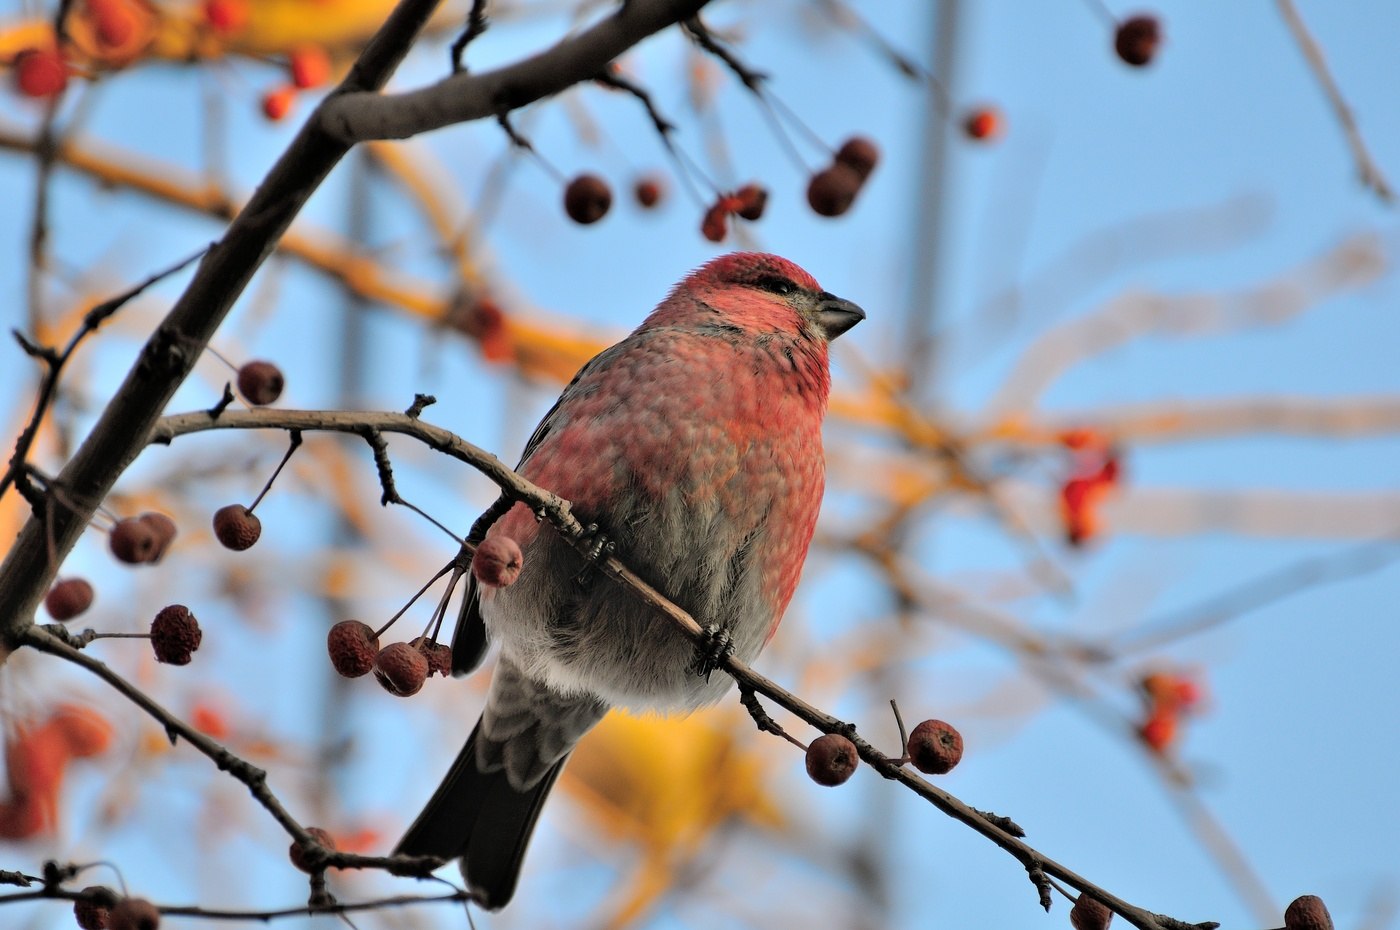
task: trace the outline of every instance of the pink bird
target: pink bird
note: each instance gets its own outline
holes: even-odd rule
[[[570,501],[580,522],[599,526],[617,557],[708,628],[742,661],[752,660],[772,636],[795,590],[815,526],[825,484],[821,429],[829,392],[828,343],[865,318],[861,308],[822,290],[812,275],[782,257],[737,252],[714,259],[680,282],[636,331],[586,364],[535,430],[517,469],[532,481]],[[548,525],[519,502],[491,527],[486,539],[509,538],[523,551],[523,568],[510,587],[492,588],[470,581],[453,640],[453,671],[462,674],[480,665],[491,636],[502,645],[483,714],[444,780],[395,852],[460,859],[468,886],[487,909],[503,907],[513,894],[529,838],[544,801],[576,743],[613,706],[684,713],[717,701],[733,684],[727,675],[697,672],[697,647],[645,602],[598,572]]]

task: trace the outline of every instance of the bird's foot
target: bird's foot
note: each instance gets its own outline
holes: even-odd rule
[[[716,625],[706,625],[702,630],[701,638],[697,643],[694,657],[690,669],[702,677],[708,682],[713,672],[722,666],[723,662],[733,654],[734,646],[728,630]]]
[[[586,544],[582,552],[586,563],[583,569],[575,578],[576,585],[584,586],[590,582],[597,563],[614,552],[617,544],[595,523],[589,523],[582,528],[577,539]]]

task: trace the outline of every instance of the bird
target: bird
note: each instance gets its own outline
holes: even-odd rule
[[[821,432],[830,388],[828,344],[866,318],[860,306],[824,291],[808,271],[777,255],[738,251],[714,258],[682,279],[635,331],[585,364],[535,429],[516,468],[522,476],[569,501],[573,513],[610,553],[692,616],[738,660],[751,661],[772,637],[795,591],[817,521],[826,478]],[[660,612],[605,575],[525,503],[500,500],[503,512],[484,537],[517,543],[523,560],[517,579],[507,587],[492,587],[469,575],[452,642],[454,675],[478,668],[494,640],[501,645],[481,716],[437,790],[397,845],[396,854],[459,860],[472,897],[488,911],[504,907],[514,894],[528,843],[543,804],[575,745],[612,707],[682,714],[719,701],[733,681],[697,668],[697,647]]]

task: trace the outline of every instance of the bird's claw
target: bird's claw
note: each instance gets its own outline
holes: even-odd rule
[[[582,552],[586,563],[582,571],[576,576],[575,582],[582,587],[589,582],[596,564],[604,558],[614,553],[616,549],[616,542],[605,533],[597,523],[589,523],[582,528],[577,538],[586,545]]]
[[[715,670],[721,667],[724,661],[733,653],[734,647],[728,630],[716,625],[708,625],[703,628],[701,637],[697,644],[691,668],[695,673],[705,678],[707,683]]]

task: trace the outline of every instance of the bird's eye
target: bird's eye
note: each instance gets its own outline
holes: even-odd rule
[[[789,296],[797,290],[796,285],[788,279],[774,275],[768,275],[759,278],[752,283],[754,287],[782,296]]]

